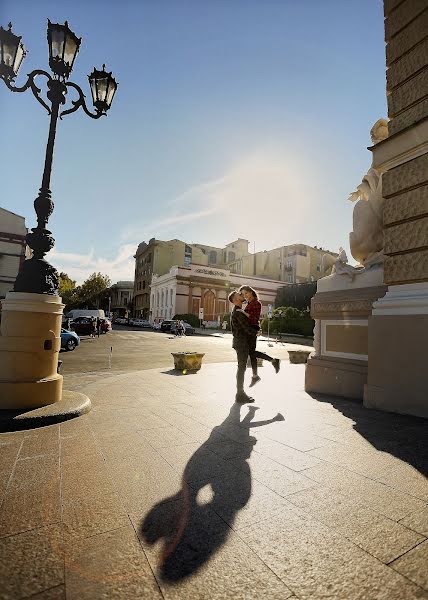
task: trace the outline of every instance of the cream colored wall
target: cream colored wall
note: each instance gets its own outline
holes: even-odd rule
[[[295,268],[296,282],[307,281],[310,279],[310,257],[308,256],[297,255],[293,258],[295,258]]]
[[[25,221],[24,217],[22,217],[4,209],[0,208],[0,231],[7,233],[22,235],[26,235],[27,231],[25,225]]]

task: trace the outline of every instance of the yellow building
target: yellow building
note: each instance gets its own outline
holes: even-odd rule
[[[252,254],[248,253],[233,262],[229,262],[228,266],[232,273],[248,276],[264,277],[289,283],[302,283],[316,280],[329,274],[338,255],[322,248],[314,247],[303,244],[293,244]]]

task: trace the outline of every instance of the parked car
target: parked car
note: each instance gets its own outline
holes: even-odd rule
[[[136,327],[147,328],[148,328],[152,329],[152,325],[148,320],[140,319],[137,318],[135,319],[130,320],[130,324]]]
[[[102,333],[106,333],[112,330],[112,325],[109,319],[105,318],[103,319],[101,319],[101,331]]]
[[[73,351],[80,343],[80,338],[75,332],[67,330],[62,328],[61,331],[61,348],[69,351]]]
[[[128,323],[128,319],[124,317],[116,317],[114,323],[116,324],[127,325]]]
[[[79,335],[90,335],[92,331],[92,318],[88,317],[77,317],[71,324],[71,329]]]
[[[160,329],[163,332],[167,332],[171,331],[171,327],[174,322],[173,320],[169,319],[165,319],[161,322]]]
[[[152,326],[153,330],[160,330],[161,328],[161,324],[159,323],[153,323]]]
[[[195,329],[188,323],[183,321],[182,323],[184,324],[185,330],[185,334],[188,335],[192,335],[195,333]],[[174,333],[175,335],[176,329],[176,323],[174,320],[170,328],[171,333]]]

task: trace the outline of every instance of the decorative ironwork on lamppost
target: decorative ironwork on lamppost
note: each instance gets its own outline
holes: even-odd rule
[[[55,268],[44,259],[45,255],[54,247],[55,241],[47,227],[49,218],[55,207],[51,197],[50,182],[57,122],[59,118],[77,111],[81,107],[88,116],[95,119],[105,116],[110,107],[117,88],[117,84],[111,73],[105,71],[105,64],[102,71],[96,69],[88,76],[95,113],[91,112],[86,105],[84,93],[78,85],[67,80],[71,72],[80,46],[81,40],[69,28],[67,21],[63,24],[55,24],[48,21],[47,35],[49,48],[49,65],[53,75],[43,70],[33,70],[28,76],[27,82],[21,87],[15,86],[14,82],[26,53],[21,37],[14,34],[10,22],[7,31],[0,26],[0,77],[12,92],[24,92],[29,88],[37,100],[47,111],[50,116],[50,123],[42,182],[37,199],[33,202],[37,218],[37,227],[31,229],[26,238],[26,242],[33,252],[32,258],[25,260],[15,282],[14,291],[58,295],[59,275]],[[34,82],[39,75],[47,78],[47,96],[51,106],[40,96],[41,89]],[[60,111],[61,106],[66,103],[66,96],[69,89],[76,90],[78,98],[71,101],[72,107],[67,110]]]

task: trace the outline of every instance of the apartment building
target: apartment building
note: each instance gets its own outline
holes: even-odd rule
[[[338,254],[317,246],[312,247],[305,244],[293,244],[269,250],[248,254],[228,264],[231,272],[246,276],[264,277],[289,283],[300,283],[317,280],[329,274]]]

